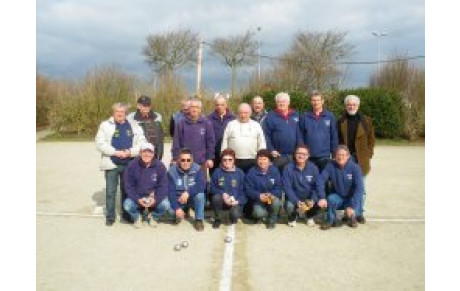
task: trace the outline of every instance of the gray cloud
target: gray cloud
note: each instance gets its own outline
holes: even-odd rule
[[[353,60],[364,61],[377,60],[377,39],[371,35],[372,31],[386,32],[390,35],[381,38],[381,59],[396,51],[413,55],[425,55],[425,5],[423,0],[398,1],[394,0],[378,1],[357,0],[341,1],[300,1],[245,1],[241,0],[231,1],[151,1],[143,0],[123,1],[79,0],[53,1],[37,0],[37,67],[39,72],[56,78],[81,76],[96,65],[117,63],[123,69],[147,79],[151,79],[151,72],[140,53],[145,43],[145,37],[150,33],[160,33],[182,27],[201,33],[205,41],[211,41],[214,37],[240,34],[248,30],[256,31],[257,26],[263,27],[260,33],[263,54],[276,56],[288,49],[295,34],[303,30],[322,31],[333,29],[348,32],[347,40],[356,46]],[[230,73],[215,57],[211,56],[205,51],[205,60],[203,66],[203,81],[205,86],[217,90],[228,90]],[[372,65],[350,65],[346,86],[351,87],[366,85],[370,74],[376,67]],[[194,75],[196,68],[192,66],[181,72],[192,90],[195,84]],[[255,68],[244,68],[239,75],[239,83],[243,84]],[[268,60],[262,60],[262,67],[268,68],[273,63]],[[424,64],[423,59],[417,63]]]

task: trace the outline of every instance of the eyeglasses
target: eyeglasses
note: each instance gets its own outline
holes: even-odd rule
[[[309,154],[305,153],[295,153],[295,155],[303,156],[307,156]]]
[[[225,158],[223,159],[221,160],[223,161],[233,161],[233,158]]]
[[[182,159],[179,161],[184,162],[191,162],[191,159]]]

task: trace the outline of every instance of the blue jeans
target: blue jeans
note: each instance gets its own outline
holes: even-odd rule
[[[363,175],[363,189],[364,187],[363,197],[361,203],[361,215],[363,215],[364,211],[364,203],[366,199],[366,188],[365,183],[366,177],[367,176]],[[352,160],[353,161],[358,164],[357,158],[356,154],[352,154],[351,156]]]
[[[154,219],[157,220],[162,216],[167,213],[172,216],[173,212],[168,198],[164,198],[161,202],[153,207],[148,208],[148,212],[152,214]],[[137,220],[140,214],[144,212],[145,209],[140,206],[138,202],[128,198],[124,201],[123,206],[124,210],[126,210],[130,217],[133,222]]]
[[[195,213],[195,220],[204,220],[204,214],[205,198],[205,194],[203,193],[198,193],[195,197],[190,196],[186,204],[181,204],[179,203],[180,208],[184,209],[187,208],[191,207],[194,209]]]
[[[336,218],[336,210],[344,210],[349,207],[352,208],[351,198],[344,198],[338,194],[336,193],[331,193],[327,198],[327,221],[331,224],[335,222]],[[362,215],[361,206],[362,203],[359,203],[358,208],[353,210],[355,210],[355,216],[359,216]]]
[[[263,203],[259,200],[254,202],[253,211],[253,217],[256,219],[260,219],[268,216],[269,222],[276,223],[278,215],[280,211],[282,205],[281,200],[277,197],[275,197],[271,204],[267,204]]]
[[[105,171],[106,187],[106,221],[114,221],[116,217],[115,204],[117,190],[119,181],[120,181],[120,190],[121,192],[120,203],[122,206],[126,196],[124,187],[123,174],[126,165],[119,165],[114,169]],[[122,214],[123,218],[127,218],[127,213],[122,209]]]

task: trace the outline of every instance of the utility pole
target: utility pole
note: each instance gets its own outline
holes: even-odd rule
[[[198,52],[197,65],[197,69],[196,88],[196,96],[199,98],[201,98],[201,87],[202,61],[202,46],[203,42],[202,41],[202,37],[200,36]]]

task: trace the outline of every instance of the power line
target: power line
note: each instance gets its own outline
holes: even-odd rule
[[[260,55],[260,59],[261,58],[272,60],[282,61],[301,64],[302,63],[307,63],[311,62],[310,60],[298,59],[293,59],[274,56],[264,55]],[[379,61],[339,61],[337,62],[330,62],[331,64],[344,65],[365,65],[369,64],[370,65],[379,63]],[[419,59],[423,59],[426,57],[423,55],[419,55],[417,56],[410,56],[402,58],[399,58],[387,60],[381,60],[380,63],[389,63],[402,61]],[[202,43],[211,47],[213,47],[213,44],[209,43],[203,41]],[[249,55],[254,57],[258,57],[258,55]]]

